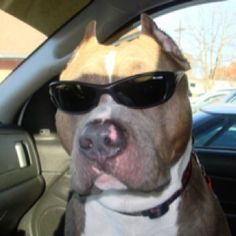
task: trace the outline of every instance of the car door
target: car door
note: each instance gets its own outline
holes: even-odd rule
[[[32,135],[39,156],[40,162],[41,174],[45,183],[45,188],[43,194],[34,205],[21,220],[18,226],[18,232],[24,232],[28,235],[54,235],[57,231],[59,235],[63,233],[63,229],[60,229],[61,219],[63,222],[63,217],[68,198],[70,182],[70,175],[68,174],[69,164],[69,156],[63,148],[56,134],[55,121],[55,117],[56,109],[50,100],[48,89],[48,83],[46,83],[29,99],[21,113],[20,126]],[[56,76],[54,79],[58,79]]]
[[[236,165],[236,120],[234,116],[225,116],[218,115],[214,119],[207,121],[202,124],[202,128],[194,130],[195,144],[194,146],[200,160],[212,182],[212,187],[220,201],[220,202],[227,217],[231,228],[232,234],[234,235],[236,231],[236,192],[233,190],[236,189],[236,171],[235,173]]]
[[[33,142],[29,134],[25,130],[14,127],[0,126],[0,202],[0,223],[1,235],[10,235],[14,230],[18,222],[22,216],[33,204],[41,195],[44,187],[44,182],[40,173],[40,169],[38,159],[38,155]]]

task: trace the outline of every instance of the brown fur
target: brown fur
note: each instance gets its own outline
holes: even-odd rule
[[[130,45],[130,42],[125,42],[117,46],[99,44],[96,38],[95,28],[95,23],[91,22],[88,26],[83,40],[66,68],[61,75],[61,80],[83,80],[83,74],[94,74],[94,72],[104,78],[106,78],[107,74],[104,63],[106,55],[111,51],[115,51],[117,53],[116,62],[113,73],[116,77],[121,78],[133,75],[157,70],[164,71],[188,70],[190,68],[188,62],[182,55],[182,53],[175,48],[175,54],[173,55],[171,61],[169,58],[171,54],[170,52],[165,52],[162,46],[157,43],[155,38],[151,36],[152,34],[151,29],[143,31],[138,38],[134,39]],[[142,23],[147,25],[142,28],[147,27],[151,28],[150,23],[143,14]],[[176,55],[178,55],[178,59],[176,62]],[[103,81],[104,83],[108,81]]]
[[[97,176],[95,171],[96,165],[86,158],[79,152],[78,143],[80,133],[87,124],[95,119],[98,113],[103,112],[107,107],[111,108],[111,119],[121,124],[129,135],[127,149],[118,157],[109,160],[103,167],[105,171],[118,179],[128,187],[128,191],[154,191],[168,183],[170,179],[170,169],[181,157],[191,136],[192,119],[190,105],[188,98],[188,90],[187,77],[185,76],[177,86],[173,96],[165,103],[152,108],[141,110],[130,109],[124,106],[119,105],[105,95],[101,99],[99,105],[90,112],[82,115],[70,115],[58,111],[56,117],[57,130],[64,146],[72,157],[71,167],[72,179],[72,189],[81,194],[86,194],[93,190],[93,184]],[[116,45],[101,45],[96,38],[96,23],[92,22],[87,28],[85,36],[68,65],[61,75],[60,80],[79,80],[92,83],[103,84],[109,81],[104,61],[109,52],[116,51],[116,58],[112,77],[114,81],[133,75],[153,71],[186,71],[191,67],[171,38],[155,26],[151,19],[144,14],[141,19],[142,25],[142,33],[134,40]],[[190,182],[182,196],[178,216],[179,231],[178,235],[205,235],[209,236],[222,235],[230,235],[222,211],[214,197],[205,184],[198,166],[194,163],[192,174]],[[83,203],[74,195],[68,206],[67,215],[67,235],[79,235],[84,230]],[[189,206],[185,206],[186,203],[194,202]]]
[[[192,176],[191,177],[190,182],[182,195],[181,202],[179,209],[180,215],[179,213],[178,223],[180,226],[178,236],[186,235],[197,236],[210,236],[208,235],[217,236],[222,236],[231,235],[226,221],[222,210],[220,206],[217,198],[207,184],[204,178],[202,178],[202,173],[199,168],[199,165],[194,161],[193,164]],[[194,195],[194,204],[190,204],[186,207],[186,202],[191,202]],[[196,158],[192,157],[193,160]]]

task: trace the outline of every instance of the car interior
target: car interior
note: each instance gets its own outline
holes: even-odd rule
[[[70,191],[70,179],[69,166],[70,156],[63,148],[56,134],[55,121],[56,107],[51,103],[47,85],[52,81],[58,80],[61,72],[65,67],[75,48],[79,43],[83,35],[85,27],[90,20],[96,20],[98,37],[100,42],[112,42],[116,40],[123,34],[135,28],[139,24],[140,13],[145,12],[150,15],[158,16],[177,9],[213,1],[201,0],[152,0],[128,1],[122,0],[98,1],[77,1],[80,6],[74,12],[74,16],[61,26],[38,48],[0,84],[0,232],[1,236],[10,235],[24,235],[37,236],[63,235],[63,223],[65,210]],[[217,160],[211,160],[211,150],[196,149],[200,156],[207,173],[212,180],[213,187],[222,205],[230,225],[232,234],[236,232],[236,196],[234,190],[236,186],[236,164],[231,153],[224,157],[219,151]],[[21,16],[18,11],[11,10],[13,14]],[[50,29],[45,29],[46,33],[51,34]],[[32,24],[40,24],[34,22]]]

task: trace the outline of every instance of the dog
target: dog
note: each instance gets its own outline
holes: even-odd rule
[[[180,235],[202,236],[231,235],[222,210],[214,194],[208,185],[192,149],[192,117],[188,94],[188,84],[185,72],[190,69],[189,63],[173,40],[164,31],[160,30],[149,16],[141,14],[141,31],[138,36],[128,40],[123,40],[111,45],[104,45],[99,43],[96,36],[96,22],[91,22],[87,27],[83,38],[66,68],[62,73],[59,81],[50,85],[50,92],[53,100],[59,109],[56,114],[56,125],[58,133],[64,147],[71,156],[71,164],[70,169],[72,178],[71,185],[72,193],[66,211],[66,218],[65,235],[70,236],[84,235],[89,236],[99,235],[108,236],[133,235],[137,236]]]

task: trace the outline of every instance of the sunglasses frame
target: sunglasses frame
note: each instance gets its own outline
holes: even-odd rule
[[[79,80],[67,81],[54,81],[49,84],[49,91],[50,97],[55,106],[60,110],[67,113],[78,114],[89,112],[91,110],[96,107],[99,102],[100,97],[104,94],[109,94],[113,98],[116,103],[135,109],[143,109],[152,107],[157,106],[167,101],[173,94],[176,86],[185,74],[183,71],[172,72],[168,71],[156,71],[154,72],[149,72],[135,75],[131,76],[106,84],[96,84],[78,81]],[[120,84],[124,84],[139,78],[145,77],[146,76],[153,76],[151,77],[164,76],[167,81],[168,88],[162,100],[153,104],[149,106],[131,106],[120,102],[117,98],[113,88]],[[95,93],[95,97],[93,99],[94,102],[89,106],[87,110],[80,111],[76,112],[67,110],[62,108],[56,98],[55,93],[57,86],[60,86],[64,84],[67,85],[73,84],[71,85],[77,85],[84,86],[89,88],[93,88]],[[170,80],[174,77],[174,81]]]

